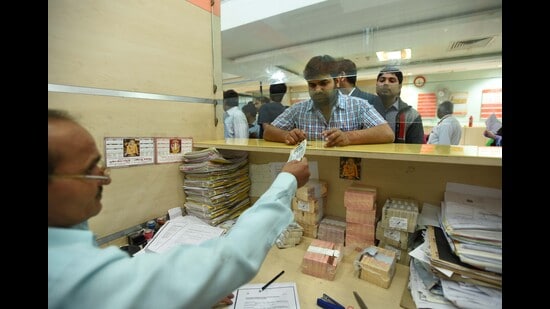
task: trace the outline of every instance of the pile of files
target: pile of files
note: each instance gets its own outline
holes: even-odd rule
[[[501,190],[477,190],[481,187],[449,183],[445,193],[445,199],[442,203],[441,214],[441,227],[448,239],[452,252],[464,263],[489,273],[491,277],[502,274],[502,203]]]
[[[448,182],[441,208],[424,203],[419,218],[418,225],[427,227],[423,233],[424,242],[409,253],[411,257],[410,267],[409,290],[417,308],[502,308],[502,190]]]
[[[184,206],[188,214],[194,215],[212,226],[216,226],[227,220],[236,218],[247,208],[251,205],[249,194],[251,184],[248,173],[248,152],[224,150],[220,151],[212,147],[203,150],[187,152],[183,157],[183,163],[180,167],[180,171],[184,173],[184,182],[183,187],[185,195]]]

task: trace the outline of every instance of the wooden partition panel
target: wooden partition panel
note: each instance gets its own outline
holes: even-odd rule
[[[50,0],[48,4],[48,107],[67,110],[91,133],[103,154],[104,137],[191,137],[195,140],[223,138],[221,72],[221,37],[219,13],[212,15],[206,6],[196,5],[188,1],[170,0],[160,2],[124,0],[117,1],[99,0],[68,1],[64,0]],[[165,214],[168,208],[183,206],[182,176],[177,163],[170,163],[116,168],[112,170],[113,183],[104,187],[102,212],[90,220],[90,227],[100,238],[131,227]],[[214,122],[215,114],[219,120],[218,126]],[[220,103],[214,108],[214,99]]]
[[[211,14],[204,10],[186,1],[168,0],[162,2],[123,0],[118,1],[100,0],[68,1],[60,0],[48,1],[48,83],[100,88],[197,97],[212,97],[213,66]],[[220,38],[219,17],[214,16],[217,25],[216,38]]]

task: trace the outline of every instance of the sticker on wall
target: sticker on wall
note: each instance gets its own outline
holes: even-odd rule
[[[467,114],[468,92],[453,92],[450,97],[450,101],[454,104],[453,109],[453,115],[463,116]]]
[[[105,159],[106,167],[120,167],[137,165],[154,164],[155,152],[154,138],[136,137],[107,137],[104,139]]]
[[[356,180],[361,180],[361,158],[344,157],[340,157],[340,170],[339,174],[341,179]]]
[[[418,93],[417,106],[417,110],[420,114],[423,119],[434,118],[436,117],[437,101],[436,94],[432,92],[430,93]]]
[[[494,113],[497,118],[502,119],[502,88],[497,88],[493,89],[482,89],[480,119],[487,119]]]
[[[162,137],[155,138],[156,154],[156,163],[165,163],[182,162],[184,154],[188,152],[192,151],[193,145],[193,139],[190,137],[170,137],[166,138]]]

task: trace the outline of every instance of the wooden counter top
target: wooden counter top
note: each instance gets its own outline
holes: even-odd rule
[[[295,247],[280,249],[275,246],[270,250],[258,274],[249,283],[266,283],[282,270],[286,271],[276,282],[296,282],[301,308],[319,308],[316,304],[316,299],[325,293],[346,307],[351,305],[355,308],[359,308],[352,291],[357,291],[362,297],[369,309],[399,308],[403,292],[408,283],[409,267],[401,264],[396,264],[396,271],[390,287],[386,289],[361,279],[354,275],[353,261],[357,256],[357,252],[344,250],[344,257],[337,269],[335,279],[331,281],[308,275],[301,272],[301,265],[303,257],[312,239],[307,237],[303,237],[301,243]]]
[[[312,155],[338,157],[350,157],[392,160],[425,162],[493,166],[502,166],[502,147],[446,145],[416,144],[394,144],[352,145],[348,146],[327,148],[323,146],[324,141],[308,141],[306,155]],[[219,140],[194,141],[193,146],[199,148],[215,147],[218,149],[227,149],[249,151],[253,152],[288,153],[295,146],[290,146],[283,143],[271,142],[260,139],[222,139]]]

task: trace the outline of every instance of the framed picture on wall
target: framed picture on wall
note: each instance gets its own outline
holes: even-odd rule
[[[344,179],[353,180],[361,180],[361,158],[344,157],[340,157],[340,168],[339,172],[340,178]]]

